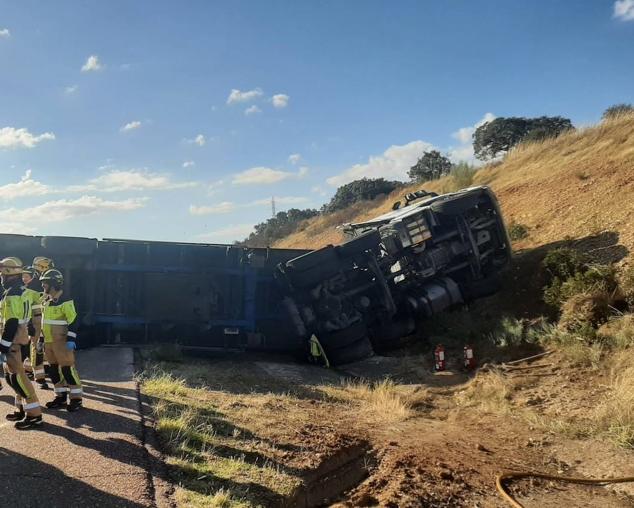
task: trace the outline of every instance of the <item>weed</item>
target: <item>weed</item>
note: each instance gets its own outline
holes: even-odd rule
[[[157,345],[152,349],[150,353],[150,357],[155,361],[176,362],[183,362],[183,353],[182,349],[180,345],[176,343],[162,343]]]
[[[597,336],[601,343],[617,349],[626,349],[634,346],[634,314],[624,314],[626,315],[615,316],[597,330]]]
[[[524,225],[519,223],[511,222],[508,227],[508,231],[509,237],[513,242],[518,241],[527,238],[529,234],[528,227]]]
[[[469,407],[478,407],[484,411],[499,414],[507,414],[512,412],[513,408],[511,401],[512,395],[516,388],[514,380],[509,378],[499,371],[494,370],[484,373],[479,373],[467,387],[467,388],[456,395],[457,402],[461,405]]]
[[[361,412],[365,412],[372,421],[381,421],[385,423],[403,421],[411,416],[414,403],[412,393],[408,393],[405,389],[396,385],[392,380],[387,378],[377,383],[372,383],[365,381],[344,382],[341,386],[323,386],[322,390],[335,399],[355,402],[359,405]]]
[[[594,417],[598,432],[602,432],[611,440],[621,446],[634,448],[634,365],[634,352],[629,351],[623,353],[615,363],[619,368],[613,371],[609,395],[603,404],[597,408]]]

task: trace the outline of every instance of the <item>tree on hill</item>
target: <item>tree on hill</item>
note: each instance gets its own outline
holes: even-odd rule
[[[363,179],[353,181],[338,188],[335,194],[329,202],[323,206],[321,211],[325,213],[330,213],[347,207],[359,201],[373,199],[380,195],[385,195],[390,193],[404,184],[400,182],[386,180],[382,178],[371,179],[367,178],[361,178]]]
[[[424,182],[436,179],[446,175],[451,171],[452,165],[451,161],[446,157],[442,155],[439,151],[433,150],[423,153],[414,166],[412,166],[408,172],[408,175],[412,181],[419,182]]]
[[[473,135],[473,144],[475,156],[481,160],[491,159],[502,153],[507,152],[522,141],[535,141],[555,137],[568,130],[573,128],[570,120],[559,116],[553,117],[542,116],[537,118],[511,117],[499,117],[478,127]]]
[[[605,120],[614,118],[620,115],[634,112],[634,106],[631,104],[622,103],[620,104],[612,105],[603,112],[602,119]]]
[[[287,211],[281,211],[277,213],[275,217],[270,218],[265,221],[254,226],[254,232],[249,235],[242,243],[251,247],[265,247],[270,245],[275,241],[285,237],[296,231],[299,226],[303,221],[311,218],[319,214],[318,210],[310,209],[301,210],[292,208]]]

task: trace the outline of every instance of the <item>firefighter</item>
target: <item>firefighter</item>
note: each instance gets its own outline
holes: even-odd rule
[[[34,379],[42,389],[50,389],[46,381],[43,348],[43,341],[41,336],[42,290],[37,271],[33,266],[24,268],[22,275],[22,279],[24,284],[24,295],[31,305],[31,318],[28,329],[31,341],[29,353],[30,363]]]
[[[35,270],[38,277],[40,277],[45,272],[55,267],[53,260],[47,257],[41,256],[36,256],[33,260],[32,265]]]
[[[0,277],[3,289],[3,296],[0,302],[0,313],[3,327],[0,342],[0,354],[4,362],[5,378],[7,382],[14,390],[16,394],[15,403],[16,408],[14,413],[7,415],[5,419],[15,422],[16,429],[25,430],[42,426],[42,417],[40,405],[34,389],[24,370],[21,347],[29,342],[27,327],[30,315],[29,302],[23,297],[22,286],[22,261],[15,257],[8,257],[0,261]]]
[[[40,278],[44,293],[42,315],[42,327],[45,344],[45,356],[50,366],[50,378],[54,385],[55,398],[46,404],[46,408],[53,409],[65,408],[69,411],[78,411],[82,406],[82,388],[81,381],[75,366],[75,353],[78,321],[73,299],[69,295],[63,288],[64,279],[62,273],[55,269],[49,269]]]

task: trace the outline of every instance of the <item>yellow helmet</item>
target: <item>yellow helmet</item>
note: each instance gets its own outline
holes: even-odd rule
[[[23,263],[19,258],[15,257],[8,257],[0,260],[0,274],[7,276],[14,275],[21,275],[23,270]]]
[[[52,259],[42,256],[38,256],[33,259],[32,264],[39,274],[42,274],[48,270],[54,267],[54,263]]]

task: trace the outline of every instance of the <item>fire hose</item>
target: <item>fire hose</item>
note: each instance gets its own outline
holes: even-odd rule
[[[543,473],[529,472],[522,472],[504,471],[496,476],[496,487],[501,496],[514,508],[526,508],[522,504],[517,501],[508,491],[505,485],[506,480],[526,478],[530,477],[563,482],[590,485],[600,485],[614,483],[619,483],[634,482],[634,476],[617,478],[594,479],[573,477],[569,477],[553,475]]]

